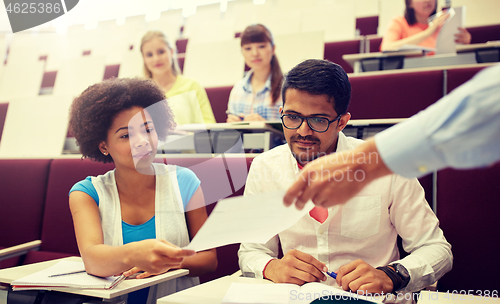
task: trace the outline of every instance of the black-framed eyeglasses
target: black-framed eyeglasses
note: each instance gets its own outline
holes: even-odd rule
[[[342,115],[338,115],[335,119],[331,120],[324,117],[304,117],[299,115],[293,114],[284,114],[280,117],[285,128],[293,130],[300,128],[304,120],[306,120],[309,128],[316,132],[322,133],[328,131],[330,124],[340,119]]]

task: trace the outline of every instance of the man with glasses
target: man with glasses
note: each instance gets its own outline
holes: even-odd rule
[[[300,285],[308,282],[323,281],[330,285],[338,284],[345,290],[373,293],[410,292],[419,290],[433,283],[452,268],[451,246],[444,237],[437,219],[424,198],[424,191],[416,179],[410,180],[393,174],[375,181],[344,205],[324,209],[317,206],[290,228],[275,236],[266,245],[243,243],[239,251],[239,264],[244,275],[265,278],[278,283],[292,283]],[[318,157],[341,151],[351,150],[361,144],[361,140],[344,136],[342,131],[351,117],[347,110],[350,99],[351,89],[348,77],[340,66],[324,60],[306,60],[293,68],[285,77],[282,88],[283,105],[280,109],[286,144],[263,153],[254,159],[249,172],[245,189],[245,195],[288,189],[304,165]],[[397,243],[398,234],[402,237],[404,250],[410,255],[400,259]],[[356,180],[365,178],[355,171],[341,178]],[[336,280],[325,275],[326,271],[336,271]],[[278,260],[279,246],[285,255]],[[366,155],[366,161],[374,161],[370,155]]]

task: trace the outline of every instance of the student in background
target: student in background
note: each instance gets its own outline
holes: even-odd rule
[[[381,45],[381,51],[397,50],[404,45],[416,45],[426,47],[435,48],[439,31],[449,16],[449,13],[444,12],[436,17],[432,22],[428,23],[428,18],[436,13],[437,7],[437,0],[405,0],[406,6],[404,16],[393,19],[386,33],[383,38]],[[470,44],[471,40],[471,34],[465,29],[461,27],[455,37],[455,43],[466,44]]]
[[[205,89],[196,81],[182,75],[179,68],[176,55],[165,34],[160,31],[149,31],[142,37],[141,46],[141,51],[144,63],[144,73],[146,78],[154,80],[159,87],[164,91],[167,97],[171,97],[194,90],[198,101],[199,107],[188,102],[181,104],[176,104],[171,106],[174,113],[174,117],[177,124],[202,123],[216,123],[215,118]],[[201,110],[201,117],[199,114]]]
[[[263,24],[255,24],[247,27],[241,35],[241,50],[247,65],[252,69],[246,73],[245,77],[234,86],[230,94],[227,113],[227,122],[248,121],[260,121],[271,120],[276,121],[280,119],[279,108],[281,104],[281,84],[283,76],[275,51],[275,46],[271,32]]]
[[[424,191],[416,179],[408,179],[395,175],[390,175],[369,185],[356,197],[341,207],[337,206],[328,209],[316,207],[295,224],[272,238],[265,244],[242,243],[239,252],[239,264],[243,274],[267,279],[279,283],[291,283],[301,285],[307,282],[327,280],[326,284],[337,284],[346,290],[374,293],[405,292],[417,291],[433,283],[452,268],[451,246],[444,237],[437,218],[425,199]],[[339,65],[323,60],[305,60],[286,74],[282,89],[283,105],[281,109],[283,129],[287,143],[257,156],[251,164],[245,188],[245,195],[249,195],[287,189],[306,164],[321,156],[344,153],[362,145],[363,141],[345,136],[342,132],[351,117],[347,111],[351,94],[351,88],[347,74]],[[400,259],[397,243],[397,235],[402,237],[404,250],[411,254]],[[337,272],[336,281],[327,278],[323,272],[328,270]],[[280,245],[284,254],[283,258],[277,259]],[[351,175],[349,179],[362,177]]]
[[[116,168],[102,175],[87,178],[75,184],[70,191],[69,200],[79,250],[88,273],[99,276],[108,276],[123,273],[128,276],[144,270],[137,278],[146,278],[152,275],[164,273],[170,269],[183,268],[189,270],[189,277],[183,277],[163,283],[149,289],[144,289],[130,294],[128,303],[156,303],[156,298],[199,284],[198,276],[215,270],[217,263],[215,249],[195,253],[179,248],[187,245],[203,224],[207,217],[200,181],[191,170],[154,162],[158,140],[163,140],[175,124],[163,92],[151,80],[133,79],[113,79],[88,87],[71,105],[70,126],[79,145],[83,157],[106,163],[113,162]]]

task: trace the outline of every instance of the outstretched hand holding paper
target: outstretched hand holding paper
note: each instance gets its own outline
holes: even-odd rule
[[[200,251],[225,245],[235,243],[247,242],[254,243],[266,243],[270,238],[288,228],[294,224],[314,207],[313,203],[309,201],[302,210],[298,210],[294,207],[285,207],[282,203],[285,191],[278,191],[250,196],[242,196],[225,199],[219,201],[207,220],[190,243],[185,249],[191,249],[196,251]]]

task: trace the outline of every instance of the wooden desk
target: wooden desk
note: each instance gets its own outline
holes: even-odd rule
[[[405,51],[385,52],[362,53],[358,54],[346,54],[341,57],[346,61],[353,67],[354,73],[359,73],[364,71],[362,67],[362,61],[373,61],[372,65],[373,64],[378,65],[378,69],[370,69],[370,71],[391,69],[390,67],[397,69],[402,68],[402,63],[405,57],[422,57],[425,53],[421,50],[403,50]],[[387,65],[387,68],[380,68],[381,63],[383,65]]]
[[[390,52],[380,52],[353,54],[346,54],[341,57],[353,67],[355,73],[370,71],[412,68],[416,66],[429,67],[470,64],[473,63],[483,63],[500,61],[500,41],[496,41],[486,43],[463,45],[456,45],[457,55],[445,54],[430,56],[424,56],[423,50],[409,50]],[[475,55],[468,56],[468,53],[475,53]]]
[[[174,270],[154,277],[142,279],[132,279],[124,281],[114,288],[109,290],[75,289],[71,288],[55,288],[52,290],[76,294],[90,296],[105,299],[112,299],[140,289],[148,287],[186,275],[190,272],[184,268],[179,270]],[[42,270],[51,266],[58,262],[60,260],[52,260],[49,261],[4,269],[0,270],[0,282],[9,284],[13,281],[38,271]],[[77,261],[81,261],[81,257],[71,257],[66,259]]]
[[[226,293],[232,283],[261,284],[275,284],[269,280],[241,277],[240,276],[240,270],[231,276],[226,276],[176,293],[162,298],[158,299],[157,304],[197,304],[201,303],[206,304],[220,304]]]
[[[284,134],[283,136],[281,121],[251,122],[242,122],[231,123],[201,124],[191,124],[181,125],[177,127],[173,134],[168,137],[166,143],[159,145],[159,149],[168,152],[178,151],[192,153],[240,153],[245,150],[260,149],[267,151],[275,146],[276,141],[280,143],[284,141]],[[241,139],[241,144],[236,143]]]

